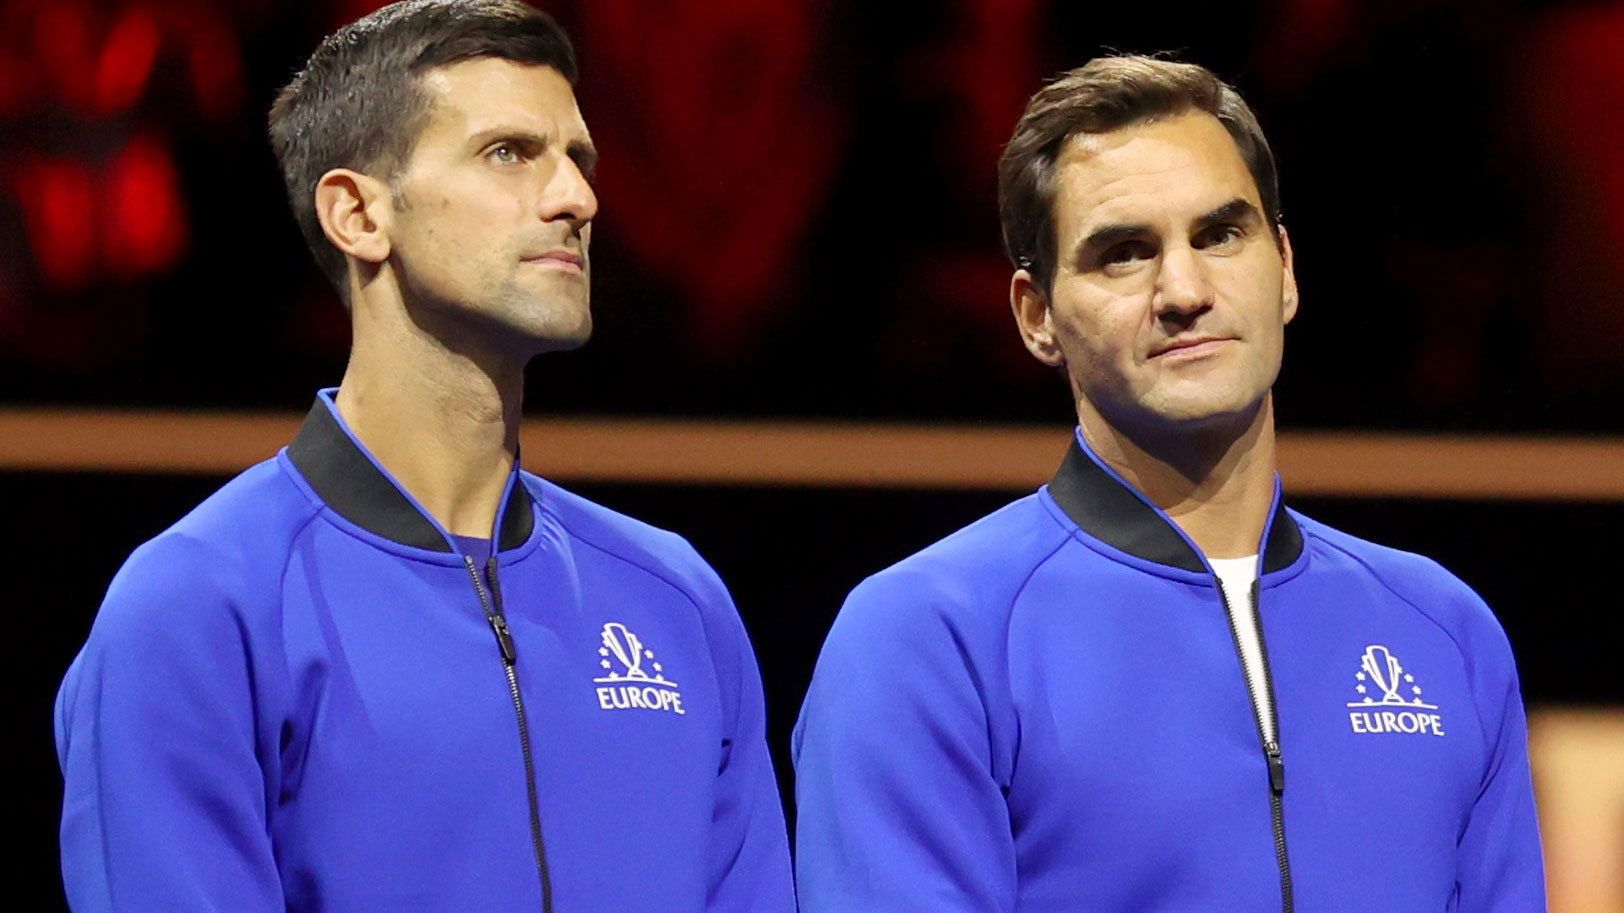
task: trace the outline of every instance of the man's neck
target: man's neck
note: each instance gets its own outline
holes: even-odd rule
[[[1096,455],[1165,512],[1208,558],[1244,557],[1257,554],[1273,500],[1276,470],[1272,398],[1267,396],[1248,420],[1237,426],[1131,436],[1086,408],[1078,409],[1084,437]]]
[[[440,525],[453,535],[491,538],[499,503],[513,468],[522,412],[523,364],[512,359],[455,351],[407,320],[358,316],[351,358],[335,401],[341,416],[364,446]]]

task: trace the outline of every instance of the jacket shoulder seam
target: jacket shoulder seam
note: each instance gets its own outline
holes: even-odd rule
[[[1019,586],[1015,590],[1004,613],[1002,644],[1002,668],[1005,695],[1013,695],[1013,684],[1010,658],[1012,654],[1010,642],[1014,610],[1033,578],[1043,568],[1063,550],[1072,537],[1068,534],[1061,536],[1048,552],[1035,562],[1022,579]],[[1015,760],[1012,756],[1009,774],[1012,780]],[[989,742],[991,734],[989,717]]]

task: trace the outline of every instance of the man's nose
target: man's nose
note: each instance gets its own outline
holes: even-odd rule
[[[596,195],[589,181],[574,160],[565,155],[559,155],[559,165],[554,170],[545,189],[542,217],[549,221],[563,219],[579,226],[589,222],[595,217],[598,205]]]
[[[1206,268],[1198,253],[1188,245],[1173,245],[1164,250],[1157,277],[1157,282],[1153,304],[1158,316],[1193,315],[1212,306],[1214,294]]]

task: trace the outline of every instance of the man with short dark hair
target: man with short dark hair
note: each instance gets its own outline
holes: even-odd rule
[[[1474,592],[1428,559],[1366,543],[1284,508],[1276,471],[1271,391],[1298,296],[1269,147],[1241,96],[1201,67],[1142,57],[1101,58],[1060,77],[1033,96],[998,167],[1013,316],[1030,353],[1066,373],[1079,425],[1059,471],[1047,486],[865,581],[851,594],[827,640],[796,730],[798,890],[805,913],[1293,910],[1506,913],[1544,909],[1542,868],[1516,671],[1505,635]]]
[[[576,70],[572,45],[552,20],[516,0],[406,0],[349,25],[324,41],[272,108],[271,133],[303,235],[350,309],[355,342],[341,387],[322,391],[290,447],[232,481],[169,530],[137,549],[117,576],[57,699],[57,743],[66,785],[61,835],[64,878],[73,908],[83,911],[623,911],[787,911],[794,908],[783,819],[766,745],[760,677],[742,624],[719,578],[681,538],[621,516],[518,469],[523,369],[534,354],[579,346],[590,335],[588,242],[597,204],[590,181],[596,153],[572,93]]]

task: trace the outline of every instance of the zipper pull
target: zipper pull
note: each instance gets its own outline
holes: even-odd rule
[[[1281,749],[1276,743],[1267,742],[1265,748],[1272,791],[1277,795],[1283,794],[1285,786],[1285,771]]]
[[[515,644],[505,617],[499,614],[494,614],[489,617],[490,624],[497,638],[505,665],[512,667],[516,664],[516,651]]]

